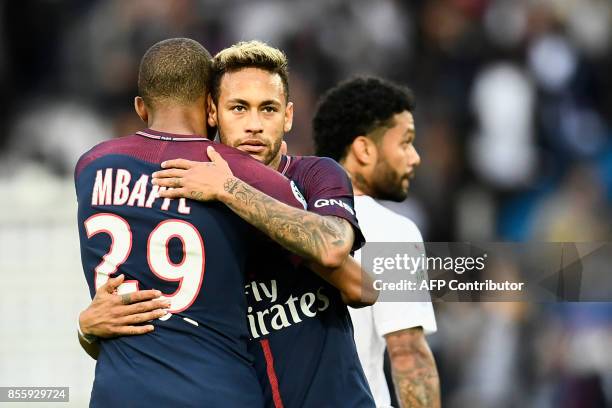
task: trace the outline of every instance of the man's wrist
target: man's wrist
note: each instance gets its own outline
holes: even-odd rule
[[[224,181],[222,190],[218,194],[217,199],[222,202],[226,204],[231,201],[234,197],[233,193],[238,186],[241,181],[237,177],[231,176]]]
[[[77,320],[77,329],[79,337],[80,337],[88,343],[91,344],[96,342],[100,339],[99,338],[93,334],[87,332],[87,330],[83,330],[83,328],[81,324],[81,314],[79,314],[79,316]]]

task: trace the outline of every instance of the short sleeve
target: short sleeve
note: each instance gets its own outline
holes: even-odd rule
[[[361,248],[365,242],[356,214],[354,207],[354,199],[352,185],[350,180],[345,170],[335,161],[329,158],[312,158],[306,165],[301,178],[301,182],[306,198],[308,210],[323,216],[335,216],[346,220],[352,225],[355,232],[355,238],[353,246],[353,251]]]
[[[431,334],[437,331],[437,327],[433,307],[431,302],[381,302],[373,304],[372,308],[374,324],[377,334],[383,337],[388,334],[401,330],[422,326],[425,334]]]

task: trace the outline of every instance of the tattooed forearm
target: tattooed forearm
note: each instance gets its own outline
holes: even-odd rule
[[[402,339],[395,339],[387,338],[387,344],[389,355],[391,360],[392,374],[397,396],[402,408],[440,408],[440,392],[439,379],[433,356],[421,332],[410,332],[410,329],[401,334]]]
[[[224,184],[224,190],[229,193],[232,194],[238,184],[238,179],[231,177],[227,179]]]
[[[346,237],[352,232],[351,228],[345,220],[340,219],[336,217],[321,217],[321,232],[329,237],[329,243],[334,246],[339,247],[343,247],[346,243]]]
[[[224,184],[224,191],[228,194],[222,201],[242,218],[265,233],[277,242],[292,252],[305,258],[324,265],[329,264],[334,254],[339,252],[348,254],[352,245],[354,237],[352,228],[347,221],[339,218],[322,216],[289,206],[274,199],[236,178],[230,177]]]

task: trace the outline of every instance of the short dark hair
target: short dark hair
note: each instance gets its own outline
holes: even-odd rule
[[[393,127],[392,119],[394,115],[406,111],[413,112],[415,106],[413,94],[408,88],[376,77],[357,77],[341,83],[329,90],[320,98],[313,121],[313,128],[316,153],[318,156],[329,157],[339,161],[345,158],[348,149],[356,137],[361,135],[374,137],[373,132],[382,127]]]
[[[194,102],[199,98],[206,95],[212,61],[210,53],[197,41],[186,38],[173,38],[158,42],[148,49],[141,60],[138,77],[138,91],[147,106],[152,107],[158,102],[166,100],[183,104],[189,104]]]
[[[285,98],[288,100],[289,89],[288,78],[288,61],[286,55],[280,50],[260,41],[254,40],[246,42],[239,42],[221,51],[215,55],[212,66],[211,85],[211,93],[214,103],[218,102],[221,80],[225,73],[238,71],[245,68],[259,68],[274,74],[278,74],[284,87]]]

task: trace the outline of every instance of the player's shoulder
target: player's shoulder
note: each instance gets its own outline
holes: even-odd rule
[[[392,225],[396,228],[400,228],[408,232],[416,232],[420,235],[420,231],[416,223],[409,218],[403,215],[399,214],[388,208],[384,206],[380,203],[370,197],[371,203],[371,208],[376,212],[379,217],[384,217],[385,221],[390,223],[387,225]]]
[[[229,163],[231,167],[237,165],[243,168],[259,170],[268,173],[278,173],[257,160],[253,158],[247,153],[233,147],[225,145],[219,142],[215,141],[210,143],[212,143],[212,147]],[[203,150],[206,151],[206,146]]]
[[[292,165],[299,168],[319,168],[328,169],[330,168],[343,170],[339,163],[332,159],[328,157],[308,156],[289,156],[292,161]]]
[[[211,144],[217,152],[224,156],[227,155],[235,156],[243,158],[250,157],[248,158],[252,157],[247,153],[241,151],[236,148],[226,145],[217,141],[210,141]],[[252,159],[255,161],[257,160]]]
[[[314,177],[318,178],[323,177],[327,179],[337,177],[347,178],[346,172],[341,165],[331,158],[314,156],[288,156],[287,170],[282,172],[292,176],[290,178],[309,177]]]
[[[266,180],[270,182],[281,180],[287,181],[287,177],[262,163],[252,157],[247,153],[230,146],[217,142],[213,142],[213,146],[217,152],[221,155],[238,177],[250,184],[257,180],[261,181]]]
[[[368,224],[370,230],[379,231],[381,236],[388,237],[387,241],[391,241],[422,242],[422,236],[418,226],[410,219],[387,208],[371,197],[363,195],[359,196],[355,196],[355,207],[360,223],[368,241],[378,241],[380,240],[369,236],[366,231]]]
[[[126,153],[136,144],[139,139],[136,135],[132,134],[130,135],[124,136],[107,140],[99,143],[81,155],[81,156],[77,162],[75,169],[75,177],[88,165],[97,159],[110,154],[119,154]]]
[[[132,145],[136,143],[140,138],[134,134],[118,137],[103,141],[94,146],[89,150],[82,155],[81,158],[85,158],[92,155],[96,155],[111,154],[121,149]]]

